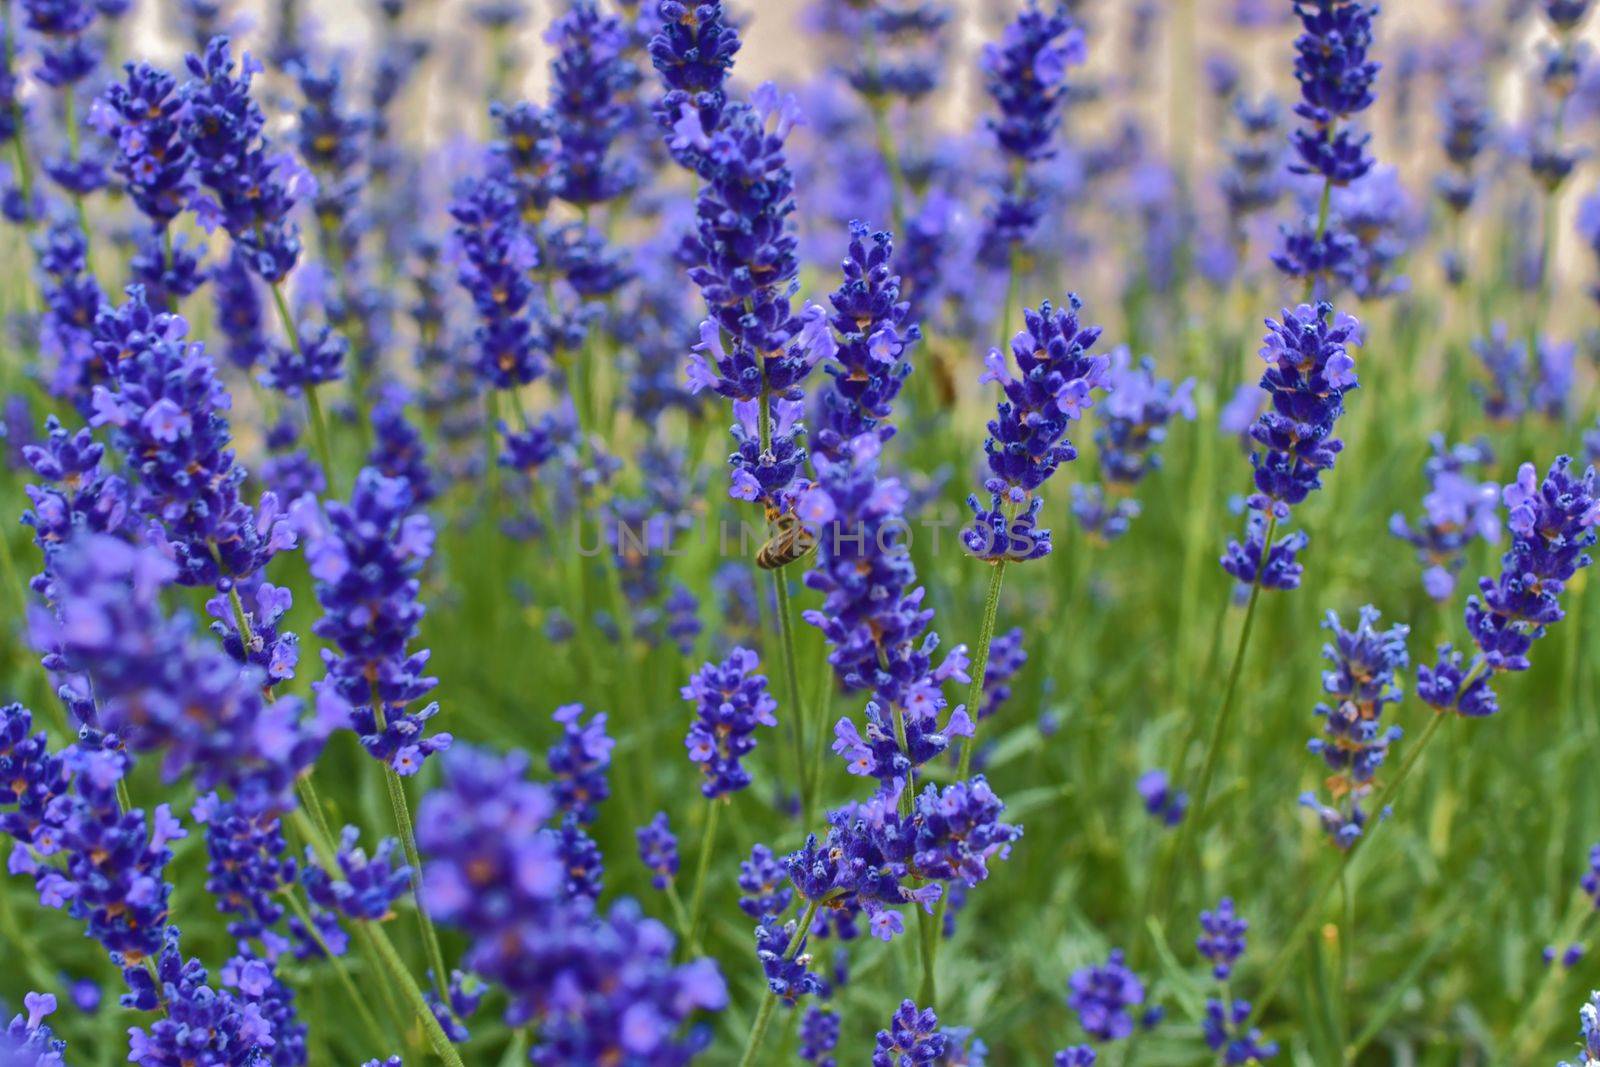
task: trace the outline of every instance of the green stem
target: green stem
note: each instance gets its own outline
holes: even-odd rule
[[[714,848],[721,808],[727,801],[713,798],[708,801],[708,811],[703,831],[697,865],[696,877],[690,903],[687,941],[691,955],[699,955],[699,934],[702,916],[702,908],[711,856]]]
[[[985,680],[996,622],[1001,591],[1007,563],[1003,558],[993,564],[986,596],[976,652],[973,661],[967,704],[967,712],[973,724],[973,735],[962,740],[958,780],[966,780],[970,775],[971,764],[977,741],[978,714],[983,704]]]
[[[414,826],[403,784],[399,775],[385,763],[383,774],[395,820],[411,872],[412,893],[424,947],[433,973],[434,985],[441,1001],[448,1009],[450,973],[445,964],[437,933],[426,906],[422,889],[422,861],[416,841]]]
[[[807,770],[808,734],[804,703],[801,701],[791,600],[784,571],[780,568],[769,571],[776,601],[776,611],[780,642],[780,653],[789,703],[789,716],[794,725],[793,730],[796,763],[801,794],[802,825],[810,826],[814,795]]]
[[[376,923],[365,922],[356,924],[366,932],[372,949],[418,1020],[436,1054],[451,1067],[464,1067],[462,1060],[435,1016],[420,987],[380,925]],[[339,871],[336,852],[332,839],[318,828],[302,807],[294,808],[289,817],[300,833],[309,840],[321,866],[332,875]]]
[[[1158,884],[1159,904],[1154,913],[1164,926],[1168,911],[1176,897],[1175,884],[1199,824],[1203,823],[1210,791],[1225,736],[1236,706],[1236,693],[1254,624],[1262,585],[1262,576],[1277,527],[1277,520],[1270,518],[1264,537],[1261,564],[1252,583],[1245,615],[1219,711],[1214,718],[1188,812],[1180,825],[1178,834]]]
[[[965,781],[970,777],[971,764],[977,741],[978,709],[982,707],[984,685],[1007,561],[1001,559],[993,564],[986,596],[977,649],[971,671],[971,680],[966,707],[973,724],[973,734],[962,741],[958,780]],[[921,929],[925,953],[923,960],[923,989],[925,1006],[937,1009],[935,973],[940,936],[948,906],[948,894],[941,894],[931,925]]]
[[[314,444],[324,471],[328,494],[336,498],[338,494],[327,426],[314,383],[306,383],[304,391]],[[277,315],[291,347],[297,356],[301,354],[301,345],[298,332],[280,282],[275,282],[270,286]]]
[[[386,1049],[389,1043],[375,1016],[351,978],[345,960],[329,947],[305,905],[291,887],[283,893],[283,897],[310,937],[328,960],[339,982],[354,1006],[373,1043],[374,1050],[380,1053]]]
[[[776,1006],[778,998],[776,994],[769,991],[763,999],[739,1063],[739,1067],[751,1067],[755,1062],[771,1020],[772,1013]],[[808,931],[820,903],[818,900],[810,900],[800,922],[791,938],[784,955],[785,960],[794,958]]]
[[[1370,820],[1364,833],[1347,849],[1342,852],[1335,868],[1314,892],[1292,929],[1268,967],[1250,1019],[1245,1023],[1245,1029],[1258,1023],[1287,976],[1288,968],[1303,947],[1325,900],[1342,878],[1355,857],[1377,834],[1387,820],[1383,816],[1417,765],[1450,713],[1435,713],[1412,749],[1396,776],[1382,792],[1373,808],[1374,818]],[[1470,674],[1462,690],[1474,679]]]

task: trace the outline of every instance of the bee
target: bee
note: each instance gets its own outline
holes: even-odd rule
[[[773,519],[774,534],[761,548],[756,555],[756,565],[767,570],[778,570],[804,557],[816,547],[817,538],[800,520],[793,512],[786,512]]]

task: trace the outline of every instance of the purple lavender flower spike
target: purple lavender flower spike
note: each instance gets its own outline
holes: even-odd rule
[[[799,946],[793,954],[788,953],[789,947],[797,932],[798,924],[794,919],[782,924],[770,916],[762,919],[755,931],[757,960],[761,964],[770,992],[784,1004],[792,1008],[802,997],[826,998],[833,992],[825,977],[810,970],[814,960],[805,950],[807,936],[801,936]]]
[[[799,1057],[806,1062],[821,1067],[837,1067],[837,1059],[832,1055],[840,1036],[840,1020],[838,1014],[832,1010],[811,1004],[806,1010],[799,1025]]]
[[[1068,1004],[1078,1015],[1080,1025],[1094,1039],[1105,1042],[1123,1039],[1133,1034],[1134,1020],[1128,1009],[1144,1004],[1146,993],[1145,986],[1136,975],[1125,966],[1122,950],[1113,950],[1105,964],[1088,966],[1080,969],[1071,976]]]
[[[555,781],[553,787],[558,807],[585,823],[593,822],[597,815],[596,805],[610,796],[609,771],[615,741],[606,734],[607,715],[603,712],[593,715],[587,723],[582,723],[583,705],[572,704],[560,707],[551,716],[562,728],[562,737],[550,747],[547,756],[549,770]]]
[[[597,843],[586,831],[582,822],[570,812],[563,817],[559,826],[550,832],[556,841],[558,853],[565,872],[565,892],[568,900],[585,900],[592,903],[597,901],[603,886],[604,866],[602,854]]]
[[[1201,911],[1200,919],[1203,933],[1196,943],[1198,953],[1213,964],[1213,977],[1220,982],[1226,981],[1232,973],[1233,965],[1245,951],[1248,922],[1237,915],[1231,898],[1223,898],[1214,910]]]
[[[866,224],[853,220],[848,256],[843,263],[844,283],[829,296],[834,310],[829,321],[838,339],[831,362],[824,367],[832,381],[819,394],[819,423],[814,438],[814,452],[838,460],[847,442],[870,430],[886,441],[894,429],[885,423],[891,412],[891,406],[911,368],[905,357],[908,348],[920,339],[920,329],[910,317],[910,305],[900,299],[901,279],[890,269],[894,251],[891,235],[881,232],[871,234],[871,249],[867,245],[869,233]]]
[[[902,1067],[909,1064],[936,1063],[944,1055],[947,1043],[946,1035],[940,1030],[937,1016],[932,1008],[921,1009],[909,999],[902,1002],[893,1015],[888,1029],[878,1031],[871,1062],[873,1067]]]
[[[986,45],[981,60],[986,90],[1001,114],[988,122],[1009,169],[1009,179],[989,213],[982,245],[984,258],[994,266],[1004,266],[1013,249],[1029,238],[1043,217],[1044,202],[1032,170],[1055,155],[1054,141],[1067,89],[1065,79],[1067,68],[1083,63],[1087,57],[1086,40],[1062,6],[1047,14],[1032,0],[1006,27],[999,42]]]
[[[346,826],[341,834],[336,859],[338,872],[325,871],[316,861],[314,854],[308,845],[306,861],[301,868],[301,878],[310,901],[330,912],[336,912],[356,921],[381,921],[391,915],[394,901],[405,894],[410,887],[411,871],[403,862],[397,862],[399,842],[393,838],[382,840],[376,852],[370,856],[359,845],[360,832],[356,827]]]
[[[1153,769],[1143,773],[1135,784],[1146,812],[1169,828],[1181,822],[1187,812],[1189,801],[1187,792],[1173,788],[1167,772],[1160,769]]]
[[[704,778],[700,787],[706,797],[714,799],[742,790],[750,784],[750,775],[742,762],[756,746],[755,730],[759,726],[776,726],[777,701],[769,694],[766,675],[756,673],[760,662],[753,651],[736,647],[721,664],[706,663],[681,690],[682,698],[694,704],[696,717],[685,740],[690,759],[700,767]]]
[[[679,868],[678,842],[665,812],[658,812],[648,825],[637,828],[636,833],[641,863],[652,873],[652,886],[658,890],[665,890],[675,877]]]
[[[1454,595],[1457,574],[1465,564],[1465,550],[1477,539],[1492,543],[1499,541],[1501,524],[1498,509],[1499,490],[1493,483],[1477,481],[1471,471],[1493,459],[1485,443],[1463,444],[1447,450],[1441,435],[1432,439],[1433,455],[1424,468],[1431,488],[1422,500],[1424,515],[1413,524],[1398,512],[1390,518],[1390,533],[1416,547],[1419,562],[1425,565],[1422,580],[1426,593],[1437,602],[1447,601]]]
[[[272,143],[264,137],[265,115],[250,95],[253,76],[263,68],[246,52],[237,73],[227,37],[211,39],[201,56],[189,55],[185,62],[191,78],[181,89],[184,118],[179,136],[194,152],[196,174],[210,193],[196,198],[192,205],[206,229],[225,227],[252,270],[269,283],[280,283],[294,267],[301,249],[298,226],[291,217],[294,207],[311,192],[315,183],[291,156],[274,152]]]
[[[660,27],[647,46],[653,64],[668,91],[655,108],[662,129],[672,134],[681,127],[690,129],[686,136],[708,137],[719,129],[723,110],[727,102],[725,83],[741,44],[737,30],[730,25],[721,0],[660,0],[656,8]]]
[[[1025,328],[1010,343],[1019,374],[1013,376],[1000,349],[991,349],[980,382],[995,381],[1004,393],[996,418],[990,421],[985,449],[990,476],[983,485],[991,498],[990,508],[981,507],[976,494],[968,499],[976,521],[962,533],[968,551],[989,562],[1036,560],[1051,551],[1049,531],[1037,528],[1036,519],[1042,501],[1035,493],[1062,464],[1076,459],[1077,451],[1065,435],[1069,424],[1094,404],[1095,393],[1108,385],[1110,362],[1106,356],[1089,353],[1101,334],[1100,328],[1079,326],[1080,300],[1069,294],[1067,308],[1057,311],[1047,301],[1036,311],[1024,309]]]
[[[552,23],[544,39],[557,51],[552,64],[552,109],[556,117],[559,146],[560,197],[582,207],[611,200],[628,190],[639,180],[632,162],[625,157],[607,158],[628,114],[622,101],[638,86],[640,72],[624,53],[628,42],[620,19],[604,12],[591,0],[573,0],[564,14]]]
[[[320,725],[304,719],[297,698],[267,696],[264,674],[253,665],[242,665],[211,643],[194,642],[190,617],[164,613],[159,593],[174,577],[174,566],[161,552],[101,535],[77,539],[59,554],[54,580],[59,609],[54,614],[36,608],[29,621],[38,646],[56,650],[63,668],[89,679],[99,710],[99,729],[118,737],[134,752],[160,752],[166,781],[191,773],[199,790],[228,785],[241,803],[254,812],[282,805],[295,779],[318,755],[325,739]]]
[[[1333,667],[1323,673],[1323,688],[1333,702],[1316,706],[1316,716],[1325,719],[1324,738],[1311,739],[1307,750],[1321,757],[1332,773],[1326,781],[1334,802],[1329,806],[1303,795],[1300,802],[1316,812],[1331,841],[1341,848],[1350,848],[1360,836],[1369,816],[1361,804],[1373,787],[1373,779],[1386,758],[1389,746],[1403,734],[1398,726],[1383,728],[1380,721],[1386,705],[1399,702],[1404,692],[1396,677],[1410,664],[1406,643],[1410,628],[1402,624],[1381,631],[1377,629],[1379,613],[1372,606],[1362,607],[1356,628],[1346,631],[1332,611],[1323,624],[1335,635],[1322,651]]]
[[[176,579],[184,585],[214,585],[221,590],[258,572],[274,554],[294,546],[296,537],[274,494],[266,493],[254,511],[239,498],[246,471],[235,463],[228,418],[231,398],[200,344],[186,342],[187,326],[183,318],[153,311],[137,286],[119,309],[103,308],[97,320],[95,349],[111,372],[112,384],[94,386],[92,426],[112,426],[112,443],[126,458],[134,479],[134,507],[159,522],[177,565]]]
[[[422,802],[418,825],[419,846],[429,858],[424,877],[427,906],[438,921],[460,927],[470,938],[464,964],[474,973],[505,988],[510,999],[506,1020],[512,1026],[540,1020],[540,1039],[531,1056],[538,1063],[629,1061],[687,1063],[709,1035],[684,1024],[694,1012],[721,1010],[727,1003],[727,990],[713,963],[705,959],[673,966],[673,939],[663,926],[642,917],[633,902],[622,902],[603,915],[586,902],[566,897],[566,873],[556,838],[547,825],[558,809],[547,788],[525,781],[528,761],[520,752],[501,757],[460,745],[444,757],[444,784]]]
[[[739,907],[748,915],[758,920],[770,916],[776,917],[786,912],[793,898],[793,891],[786,882],[784,867],[766,845],[758,844],[752,847],[750,859],[741,862],[737,883],[740,890]]]
[[[414,512],[410,485],[366,467],[358,474],[349,503],[329,502],[322,517],[308,517],[307,558],[323,613],[312,629],[334,646],[323,651],[326,677],[316,686],[320,715],[340,721],[354,730],[369,753],[402,775],[415,774],[431,754],[450,746],[450,734],[424,735],[426,724],[439,710],[435,702],[415,711],[408,707],[432,690],[437,680],[425,675],[428,651],[409,652],[425,609],[418,599],[420,570],[433,551],[434,531],[426,515]]]

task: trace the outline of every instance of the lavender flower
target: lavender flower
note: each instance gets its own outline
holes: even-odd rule
[[[604,864],[599,846],[586,831],[582,822],[570,812],[563,816],[559,827],[550,832],[556,841],[558,854],[565,872],[565,893],[568,900],[597,901],[603,886]]]
[[[1056,1053],[1053,1060],[1054,1067],[1094,1067],[1098,1055],[1092,1047],[1079,1045],[1070,1047]]]
[[[684,1063],[708,1041],[710,1034],[684,1024],[694,1011],[722,1009],[727,999],[725,985],[710,960],[672,965],[673,937],[626,901],[603,915],[564,895],[565,876],[555,836],[544,829],[557,808],[547,789],[524,781],[528,759],[519,753],[500,758],[461,745],[444,757],[444,784],[424,801],[419,813],[418,844],[430,858],[425,867],[425,892],[430,910],[438,921],[462,927],[471,939],[464,963],[475,973],[504,986],[510,998],[506,1021],[514,1027],[538,1019],[541,1039],[531,1055],[535,1063],[628,1061]]]
[[[1144,984],[1124,964],[1124,956],[1121,950],[1113,950],[1105,964],[1088,966],[1080,969],[1071,976],[1068,1004],[1078,1015],[1080,1025],[1092,1037],[1099,1041],[1111,1041],[1126,1038],[1133,1032],[1133,1019],[1128,1010],[1143,1004],[1146,994]]]
[[[1279,1049],[1276,1042],[1262,1042],[1259,1028],[1244,1029],[1252,1013],[1252,1005],[1248,1001],[1237,999],[1225,1000],[1213,998],[1207,1001],[1206,1012],[1201,1024],[1207,1045],[1221,1057],[1221,1062],[1230,1065],[1258,1064],[1276,1056]]]
[[[92,413],[92,389],[108,377],[109,368],[95,351],[93,327],[104,298],[97,281],[88,271],[86,238],[78,225],[64,221],[54,223],[35,240],[35,254],[45,278],[40,290],[46,306],[40,326],[40,348],[55,363],[46,383],[51,393],[69,401],[83,415]]]
[[[984,255],[992,264],[1003,265],[1015,246],[1026,241],[1041,220],[1045,205],[1030,170],[1054,155],[1053,139],[1059,125],[1067,68],[1085,62],[1087,51],[1083,35],[1060,5],[1049,15],[1039,9],[1036,0],[1032,0],[1007,26],[999,42],[986,45],[981,60],[986,89],[1001,115],[988,121],[1008,170],[1008,181],[989,213],[983,243]]]
[[[829,296],[834,309],[829,321],[838,338],[834,353],[835,362],[824,366],[833,382],[819,394],[820,417],[814,443],[816,452],[838,460],[845,444],[864,432],[874,432],[885,441],[894,431],[886,424],[893,402],[912,367],[904,360],[907,349],[921,338],[917,324],[909,319],[910,305],[900,299],[901,278],[890,270],[894,250],[891,235],[882,231],[871,235],[872,248],[867,248],[868,229],[864,223],[852,221],[849,254],[843,263],[844,283]]]
[[[597,816],[596,806],[610,795],[608,776],[615,741],[606,734],[607,715],[603,712],[597,713],[586,724],[581,721],[584,711],[582,704],[560,706],[551,716],[562,728],[562,737],[548,749],[547,758],[549,770],[555,781],[553,788],[558,807],[584,823],[592,822]]]
[[[239,497],[246,471],[235,463],[226,414],[232,400],[200,344],[186,342],[187,324],[182,318],[152,311],[138,286],[120,308],[102,310],[95,327],[95,349],[108,368],[114,384],[94,386],[92,425],[113,427],[112,439],[135,475],[134,507],[160,522],[177,566],[177,580],[186,585],[214,585],[220,588],[256,573],[273,555],[295,545],[295,536],[272,493],[265,494],[254,512]]]
[[[1103,424],[1095,431],[1101,474],[1110,493],[1097,486],[1073,486],[1071,508],[1086,532],[1106,542],[1125,534],[1131,520],[1139,514],[1138,501],[1122,496],[1162,464],[1157,447],[1166,440],[1167,425],[1176,417],[1194,420],[1193,378],[1177,384],[1155,378],[1153,360],[1146,357],[1134,368],[1128,348],[1120,345],[1111,355]],[[1107,494],[1116,499],[1108,505]]]
[[[580,207],[611,200],[627,191],[638,179],[630,160],[606,158],[628,114],[623,101],[639,83],[639,71],[625,55],[627,39],[620,19],[602,12],[592,0],[572,0],[565,14],[552,23],[544,39],[557,51],[552,64],[552,109],[556,117],[559,142],[560,196]]]
[[[1374,103],[1373,85],[1380,66],[1367,58],[1373,37],[1372,22],[1378,8],[1353,0],[1295,0],[1295,12],[1302,22],[1302,33],[1296,40],[1295,76],[1300,85],[1302,99],[1294,111],[1307,124],[1294,132],[1290,140],[1301,160],[1291,168],[1297,173],[1321,175],[1329,184],[1345,185],[1365,174],[1373,164],[1366,150],[1368,138],[1351,127],[1351,118]]]
[[[1167,773],[1159,769],[1153,769],[1142,773],[1135,785],[1147,813],[1156,818],[1169,827],[1177,825],[1187,812],[1189,799],[1186,791],[1174,789]]]
[[[355,731],[368,752],[402,776],[416,773],[429,755],[448,747],[452,739],[448,733],[424,736],[425,725],[439,711],[436,702],[414,711],[407,707],[431,691],[437,680],[424,675],[429,652],[408,652],[425,609],[418,599],[418,574],[433,549],[434,533],[427,516],[414,512],[410,485],[366,467],[358,474],[349,504],[330,502],[308,538],[307,558],[324,613],[312,629],[334,645],[323,653],[327,676],[316,688],[323,714],[337,717]]]
[[[1195,945],[1199,953],[1213,964],[1213,976],[1219,982],[1226,982],[1231,973],[1233,965],[1245,951],[1248,922],[1236,915],[1232,898],[1223,898],[1214,910],[1202,911],[1200,917],[1202,934]]]
[[[799,1047],[798,1054],[801,1059],[818,1067],[837,1067],[837,1059],[832,1055],[840,1037],[840,1020],[838,1014],[830,1009],[812,1005],[806,1009],[799,1026]]]
[[[237,76],[227,37],[211,39],[202,56],[190,55],[185,59],[191,78],[180,91],[185,115],[179,135],[194,152],[196,174],[211,193],[195,204],[201,223],[210,229],[219,224],[225,227],[253,271],[272,285],[281,282],[294,267],[301,248],[297,224],[290,217],[295,206],[310,190],[311,181],[291,156],[272,153],[272,145],[263,135],[266,117],[250,95],[252,77],[263,68],[246,52]]]
[[[61,667],[86,679],[98,704],[100,729],[121,739],[132,752],[160,752],[167,782],[190,773],[201,791],[227,784],[243,806],[255,812],[283,804],[295,777],[315,760],[324,740],[321,728],[303,719],[298,699],[265,696],[262,673],[253,665],[242,666],[214,645],[195,643],[188,615],[166,616],[158,600],[163,587],[174,579],[174,565],[156,549],[135,547],[103,534],[78,538],[58,555],[53,575],[59,613],[35,610],[29,620],[36,644],[58,654]]]
[[[230,1067],[244,1067],[257,1062],[275,1042],[272,1026],[257,1005],[248,1003],[249,988],[263,993],[271,980],[271,970],[263,964],[242,977],[246,998],[237,998],[226,990],[218,991],[207,984],[207,972],[197,959],[185,959],[178,947],[176,928],[168,928],[167,942],[156,961],[153,974],[140,968],[125,973],[133,992],[123,1000],[125,1005],[149,1011],[161,1006],[166,1014],[147,1029],[137,1026],[129,1028],[130,1061],[143,1064],[178,1064],[199,1059]]]
[[[982,508],[976,495],[968,499],[976,519],[962,534],[968,551],[986,561],[1025,561],[1042,557],[1051,551],[1050,530],[1035,528],[1034,521],[1043,500],[1034,494],[1061,464],[1076,459],[1077,451],[1065,435],[1068,425],[1094,404],[1094,392],[1108,385],[1109,358],[1089,352],[1102,333],[1098,327],[1080,327],[1078,313],[1082,304],[1075,295],[1068,295],[1068,307],[1057,312],[1047,300],[1037,311],[1024,310],[1025,327],[1010,344],[1020,374],[1013,378],[999,349],[991,349],[980,382],[995,381],[1006,395],[999,405],[997,418],[990,421],[985,449],[990,476],[983,485],[991,496],[990,508]]]
[[[1023,646],[1024,633],[1021,627],[1016,627],[994,637],[991,644],[989,664],[985,674],[984,683],[985,702],[979,710],[979,721],[995,715],[1012,695],[1010,683],[1029,658]]]
[[[1327,739],[1312,739],[1307,749],[1322,758],[1333,773],[1327,782],[1337,807],[1323,806],[1310,794],[1303,795],[1300,802],[1318,812],[1329,838],[1341,848],[1349,848],[1360,835],[1368,817],[1360,802],[1371,791],[1373,777],[1384,761],[1390,744],[1401,736],[1400,727],[1381,728],[1380,721],[1385,705],[1398,702],[1404,694],[1395,677],[1410,663],[1406,643],[1410,628],[1400,624],[1381,632],[1375,627],[1380,615],[1374,607],[1362,607],[1356,629],[1344,631],[1336,614],[1330,612],[1324,625],[1335,634],[1332,642],[1324,646],[1323,654],[1334,666],[1323,674],[1323,688],[1337,703],[1317,705],[1316,714],[1327,720],[1324,729]]]
[[[1321,485],[1321,471],[1331,469],[1343,444],[1331,434],[1343,410],[1343,395],[1358,385],[1349,347],[1362,343],[1361,324],[1346,314],[1333,315],[1332,305],[1325,302],[1284,310],[1281,322],[1272,319],[1260,354],[1269,366],[1260,383],[1271,403],[1250,428],[1257,449],[1251,455],[1256,490],[1247,501],[1252,512],[1272,516],[1274,522],[1287,518],[1291,509]],[[1282,589],[1295,588],[1300,572],[1294,557],[1305,544],[1304,534],[1294,533],[1267,547],[1264,520],[1252,515],[1245,542],[1231,541],[1222,565],[1240,584]]]
[[[342,832],[336,857],[337,872],[325,871],[315,860],[314,852],[308,847],[301,877],[310,901],[330,912],[336,912],[356,921],[376,922],[392,916],[392,903],[410,889],[411,869],[395,860],[400,844],[393,838],[383,840],[375,854],[369,856],[359,845],[359,829],[347,825]]]
[[[646,869],[652,872],[652,886],[658,890],[665,890],[677,874],[679,867],[678,842],[672,831],[666,812],[658,812],[646,826],[639,827],[636,831],[640,859]]]
[[[1499,541],[1498,491],[1492,482],[1479,482],[1469,476],[1470,468],[1489,462],[1492,458],[1486,444],[1460,445],[1447,450],[1441,435],[1432,438],[1433,455],[1424,467],[1431,489],[1423,498],[1424,516],[1413,525],[1398,512],[1390,518],[1390,533],[1416,547],[1419,561],[1427,565],[1421,578],[1427,594],[1437,602],[1451,599],[1467,548],[1476,538],[1492,543]]]
[[[1524,463],[1515,482],[1505,487],[1502,496],[1509,512],[1507,523],[1512,535],[1511,545],[1502,558],[1502,571],[1498,579],[1480,578],[1480,594],[1469,597],[1465,613],[1467,628],[1479,652],[1464,670],[1460,654],[1442,645],[1435,665],[1418,667],[1418,694],[1438,712],[1454,711],[1467,716],[1487,716],[1499,709],[1489,681],[1498,672],[1528,670],[1528,651],[1548,626],[1564,618],[1559,597],[1577,571],[1593,562],[1585,550],[1596,542],[1595,526],[1600,524],[1600,504],[1596,501],[1594,468],[1589,468],[1581,479],[1572,477],[1570,457],[1560,456],[1541,482],[1534,464]]]
[[[741,43],[736,29],[729,24],[721,0],[660,0],[656,9],[660,27],[647,46],[652,62],[668,91],[655,110],[663,128],[671,132],[692,113],[692,119],[707,137],[720,128],[722,111],[726,103],[725,82]]]
[[[910,999],[903,1001],[892,1017],[888,1029],[877,1031],[876,1047],[871,1060],[872,1067],[902,1067],[913,1064],[936,1062],[945,1052],[947,1039],[932,1008],[920,1009]]]
[[[747,861],[741,861],[737,883],[740,890],[739,907],[748,915],[758,920],[768,916],[775,917],[786,912],[793,898],[793,892],[786,882],[784,867],[766,845],[755,844]]]
[[[102,98],[117,118],[111,124],[118,149],[114,169],[124,180],[128,193],[140,210],[155,223],[158,230],[164,230],[185,207],[193,194],[192,149],[179,135],[179,99],[175,77],[146,63],[126,65],[126,80],[109,86]]]
[[[721,664],[706,663],[681,690],[682,698],[694,704],[696,717],[685,740],[690,759],[700,767],[704,777],[700,790],[710,799],[726,796],[749,785],[751,778],[741,761],[756,747],[755,731],[757,726],[776,726],[776,701],[768,691],[766,676],[755,672],[759,665],[758,657],[750,650],[736,647]]]
[[[773,917],[762,918],[756,929],[756,954],[765,975],[769,991],[791,1008],[803,997],[810,996],[825,998],[831,994],[831,988],[824,977],[810,970],[813,958],[805,952],[806,936],[802,935],[795,951],[791,954],[788,950],[798,931],[798,924],[793,920],[781,924]]]

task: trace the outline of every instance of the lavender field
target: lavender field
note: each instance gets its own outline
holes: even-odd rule
[[[0,0],[0,1020],[0,1067],[450,1067],[1418,1065],[1600,1065],[1600,600],[1588,570],[1600,520],[1600,18],[1590,0],[831,0]]]

